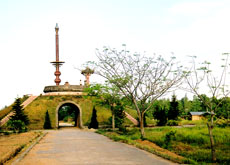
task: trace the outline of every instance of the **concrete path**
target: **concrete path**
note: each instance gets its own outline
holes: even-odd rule
[[[106,137],[100,135],[93,132],[80,130],[75,128],[66,128],[64,129],[51,131],[36,145],[34,147],[18,164],[33,164],[33,165],[37,164],[60,165],[58,164],[79,165],[152,165],[157,164],[155,165],[174,164],[170,162],[147,152],[125,144],[117,142],[114,142]]]

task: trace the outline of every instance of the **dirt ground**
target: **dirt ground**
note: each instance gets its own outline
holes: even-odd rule
[[[185,159],[183,157],[178,155],[174,153],[169,151],[169,150],[164,149],[151,142],[146,140],[142,141],[143,140],[137,140],[137,142],[145,146],[150,147],[157,150],[159,152],[161,152],[161,154],[165,154],[175,158],[178,159]]]
[[[0,138],[0,164],[5,162],[13,157],[20,151],[25,147],[28,145],[42,133],[40,132],[27,132],[25,133],[16,134],[6,135],[1,135]]]

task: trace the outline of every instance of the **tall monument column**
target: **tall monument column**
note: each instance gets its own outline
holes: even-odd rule
[[[56,34],[56,61],[50,62],[55,66],[56,70],[54,74],[56,77],[56,79],[54,81],[58,87],[61,81],[61,79],[59,78],[61,74],[60,69],[59,71],[60,66],[64,63],[63,61],[59,61],[59,36],[58,34],[59,28],[57,23],[55,28]]]

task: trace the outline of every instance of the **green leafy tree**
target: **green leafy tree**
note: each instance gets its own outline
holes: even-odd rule
[[[195,112],[199,112],[203,111],[201,103],[199,98],[195,95],[194,94],[193,99],[191,103],[191,107],[190,111]]]
[[[169,109],[168,114],[168,120],[177,120],[179,115],[180,115],[179,106],[179,104],[177,100],[176,101],[176,97],[174,94],[172,97],[172,102],[171,100]]]
[[[156,55],[147,57],[147,56],[141,54],[135,53],[132,55],[128,50],[127,52],[124,44],[124,50],[118,51],[115,49],[111,49],[105,46],[103,51],[97,50],[96,53],[98,60],[97,62],[91,62],[87,65],[93,65],[95,69],[95,73],[105,78],[110,83],[116,86],[124,96],[132,102],[137,112],[140,123],[140,131],[143,139],[145,135],[144,128],[144,116],[145,112],[149,110],[157,99],[163,95],[169,92],[171,88],[177,87],[180,83],[184,75],[180,67],[176,61],[175,63],[175,57],[170,58],[169,60],[165,60],[162,56],[158,56]],[[148,105],[146,108],[146,103]]]
[[[20,98],[16,98],[16,99],[12,108],[12,110],[14,114],[15,115],[11,116],[10,120],[13,121],[20,120],[26,125],[30,124],[29,123],[29,121],[28,117],[24,112],[24,110],[22,106],[21,107],[21,102]]]
[[[229,98],[224,99],[226,98],[221,98],[219,101],[221,102],[220,107],[217,108],[216,115],[219,119],[220,118],[230,119],[230,98],[228,97]]]
[[[191,107],[191,103],[188,98],[186,94],[180,101],[179,104],[181,106],[180,110],[182,113],[182,115],[188,115],[189,111]]]
[[[158,126],[162,126],[166,125],[167,121],[168,121],[167,118],[167,111],[166,107],[164,107],[162,108],[161,106],[157,106],[156,105],[155,110],[153,114],[154,118],[157,119],[157,124]]]
[[[75,120],[75,113],[76,113],[74,109],[74,108],[69,105],[64,105],[66,106],[62,106],[59,111],[58,113],[60,114],[58,116],[59,120],[58,118],[59,122],[61,120],[68,121],[68,119]]]
[[[114,108],[115,120],[115,125],[118,129],[119,127],[120,132],[122,130],[124,130],[124,124],[123,126],[125,117],[124,109],[124,106],[120,103],[122,102],[118,102]]]
[[[205,102],[210,102],[210,98],[206,95],[205,94],[201,94],[201,97],[198,97],[199,102],[200,100],[201,111],[207,111],[208,109],[207,104],[206,106]],[[213,106],[216,106],[218,103],[217,103],[218,101],[215,96],[212,101],[213,102]],[[214,107],[212,108],[216,109]],[[203,98],[202,100],[200,99]]]
[[[97,104],[104,106],[110,109],[112,113],[112,129],[115,130],[116,122],[115,122],[116,120],[120,122],[122,121],[123,123],[124,119],[123,120],[124,116],[123,114],[124,112],[124,104],[122,103],[122,99],[120,94],[119,93],[119,89],[115,86],[107,83],[104,85],[98,84],[94,84],[84,90],[88,93],[88,96],[93,96],[97,98],[96,103]]]
[[[43,126],[44,129],[51,129],[52,128],[51,125],[50,117],[48,111],[48,109],[46,112],[44,125]]]

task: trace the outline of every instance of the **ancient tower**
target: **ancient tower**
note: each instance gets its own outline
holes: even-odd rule
[[[85,84],[84,85],[88,86],[90,84],[89,79],[92,73],[93,75],[94,71],[95,70],[93,70],[88,67],[85,68],[87,69],[82,70],[81,73],[82,74],[85,76]]]
[[[60,66],[64,63],[63,61],[59,61],[59,33],[58,35],[59,28],[57,23],[55,28],[56,34],[56,61],[50,62],[55,66],[56,70],[54,74],[56,77],[56,79],[54,81],[58,87],[61,81],[61,79],[59,78],[61,74],[60,69],[59,71]]]

